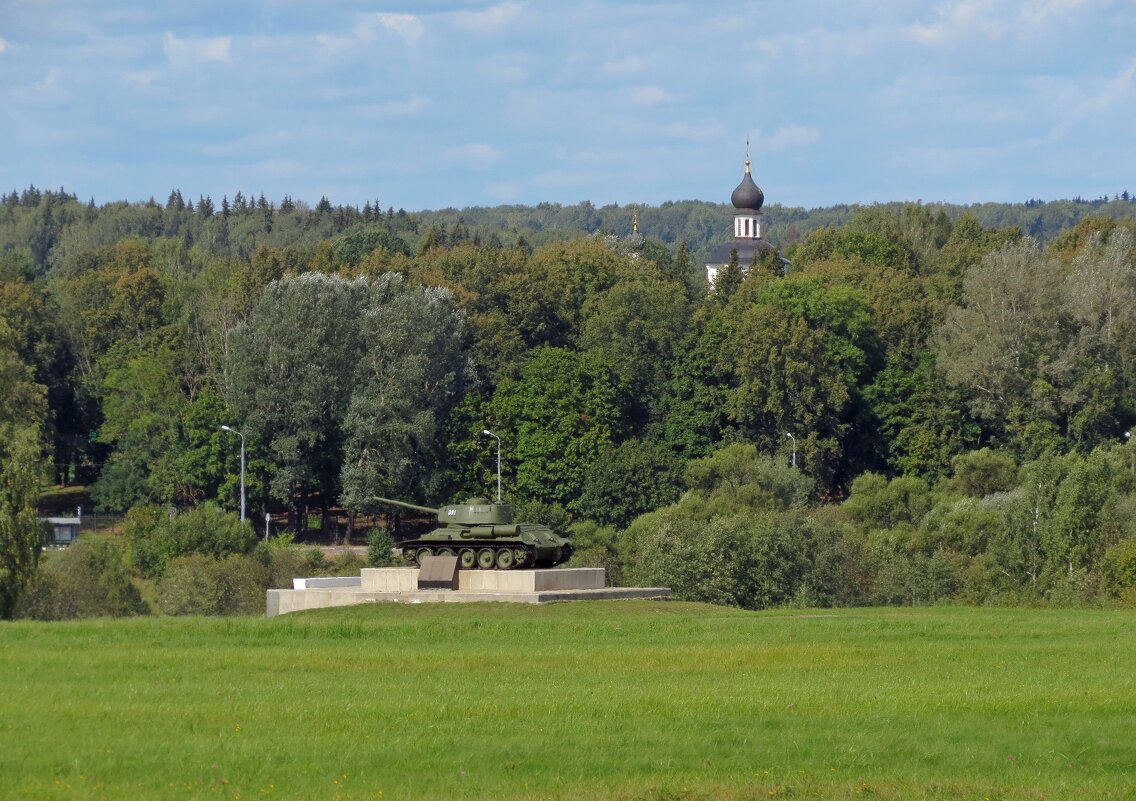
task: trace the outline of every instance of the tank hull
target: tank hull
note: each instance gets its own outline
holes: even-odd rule
[[[545,527],[532,524],[516,524],[508,526],[480,526],[471,528],[443,527],[417,538],[402,542],[401,547],[406,560],[418,566],[427,555],[453,555],[458,557],[460,566],[465,569],[513,569],[555,566],[567,562],[573,551],[571,543]]]

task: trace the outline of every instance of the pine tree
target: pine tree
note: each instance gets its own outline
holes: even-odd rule
[[[713,287],[715,292],[723,302],[727,301],[737,290],[741,285],[744,277],[740,268],[738,251],[734,247],[730,253],[729,260],[725,267],[718,273]]]

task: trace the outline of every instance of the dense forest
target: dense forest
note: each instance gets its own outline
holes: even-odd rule
[[[603,564],[614,578],[673,586],[680,597],[757,607],[785,604],[1075,602],[1136,594],[1136,450],[1126,433],[1136,421],[1136,204],[1128,197],[1011,205],[894,204],[810,210],[767,207],[768,236],[790,261],[733,265],[710,291],[700,259],[730,236],[732,208],[698,201],[638,207],[545,205],[410,213],[369,202],[361,208],[247,197],[186,199],[175,189],[165,202],[93,204],[60,191],[29,189],[0,197],[0,499],[13,531],[41,472],[55,484],[86,483],[99,508],[145,518],[154,511],[237,507],[237,429],[247,445],[249,510],[287,513],[294,527],[313,509],[350,519],[379,511],[372,495],[436,503],[492,492],[496,450],[479,433],[487,427],[502,438],[505,493],[524,513],[573,534],[577,564]],[[27,553],[0,566],[13,577]]]

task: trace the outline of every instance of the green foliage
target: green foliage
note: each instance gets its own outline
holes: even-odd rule
[[[209,502],[179,513],[170,514],[158,507],[151,506],[132,509],[124,522],[123,533],[130,543],[132,564],[145,576],[154,577],[164,573],[168,563],[177,557],[196,554],[217,558],[250,552],[256,542],[255,534],[248,521],[240,521],[236,514],[223,511],[217,504]]]
[[[960,455],[952,460],[953,477],[950,487],[972,497],[980,498],[994,493],[1007,491],[1014,486],[1018,467],[1012,455],[985,448]]]
[[[900,477],[889,480],[881,474],[865,473],[853,480],[850,496],[842,506],[857,523],[869,528],[892,528],[901,523],[918,526],[930,508],[932,500],[930,488],[926,482],[919,478],[911,476]]]
[[[570,514],[561,504],[545,502],[535,499],[527,499],[513,504],[514,520],[518,522],[527,522],[545,525],[562,537],[568,537],[572,523]]]
[[[846,288],[828,288],[814,278],[791,278],[743,289],[727,310],[731,327],[721,355],[733,380],[726,396],[727,415],[745,431],[748,438],[769,450],[781,447],[789,431],[798,437],[801,463],[827,486],[835,486],[854,465],[870,462],[876,444],[866,437],[867,426],[855,425],[863,408],[860,389],[880,367],[880,346],[869,308],[860,293]]]
[[[569,535],[575,549],[567,567],[597,567],[605,569],[605,578],[610,586],[622,586],[623,564],[619,554],[619,538],[617,529],[609,526],[601,526],[588,520],[572,524]]]
[[[634,536],[633,558],[628,561],[627,571],[631,580],[638,585],[671,587],[676,598],[754,609],[785,605],[802,594],[819,603],[818,589],[827,589],[826,576],[809,576],[812,545],[807,531],[794,514],[762,513],[729,517],[717,516],[704,520],[685,517],[678,506],[647,516],[652,525],[640,525]]]
[[[444,451],[437,438],[445,418],[475,379],[465,348],[465,319],[448,290],[434,288],[406,291],[398,275],[381,276],[371,287],[371,301],[359,329],[367,348],[355,368],[355,386],[342,423],[344,445],[341,478],[343,504],[353,509],[372,508],[374,495],[398,498],[432,496],[438,488]]]
[[[148,608],[128,574],[126,551],[117,540],[95,535],[84,535],[80,541],[61,551],[51,553],[43,560],[19,604],[17,617],[43,620],[59,620],[96,617],[118,617],[148,614]]]
[[[169,562],[157,584],[158,606],[164,614],[216,616],[222,615],[263,614],[265,606],[265,591],[269,583],[270,570],[268,565],[251,555],[233,554],[220,559],[201,553],[191,553],[177,557]]]
[[[392,566],[394,562],[392,554],[393,541],[388,530],[382,527],[376,527],[369,531],[367,537],[367,553],[366,566],[375,568]]]
[[[454,308],[452,296],[446,290],[409,288],[398,274],[384,274],[372,282],[364,278],[351,281],[315,273],[269,283],[246,324],[234,334],[232,401],[254,450],[263,454],[270,471],[268,490],[276,501],[293,506],[317,491],[324,507],[339,496],[353,509],[371,505],[370,497],[377,494],[420,495],[433,491],[442,449],[436,438],[441,421],[473,380],[465,349],[464,317]]]
[[[630,439],[600,454],[587,475],[577,508],[582,517],[605,526],[625,527],[639,515],[677,501],[682,485],[680,463],[666,446],[639,439]]]
[[[523,498],[558,504],[572,511],[576,510],[589,473],[600,454],[614,443],[623,429],[624,392],[608,366],[592,357],[557,348],[541,348],[536,351],[517,380],[508,380],[499,385],[491,404],[492,429],[504,432],[504,456],[512,469],[516,491]]]
[[[804,473],[787,465],[784,460],[761,454],[755,445],[738,443],[727,446],[707,457],[690,462],[686,468],[685,481],[691,491],[679,504],[695,516],[706,519],[715,515],[730,515],[753,511],[780,511],[804,506],[812,500],[816,483]]]
[[[745,523],[739,518],[716,518],[707,522],[686,519],[672,512],[659,512],[655,518],[658,524],[636,536],[634,554],[629,577],[637,586],[670,586],[675,599],[698,601],[723,605],[754,608],[754,592],[750,548]]]
[[[1129,536],[1108,548],[1102,560],[1103,590],[1113,596],[1119,596],[1123,594],[1133,595],[1133,591],[1136,587],[1136,537]]]
[[[35,574],[47,530],[46,525],[39,521],[35,505],[39,494],[42,466],[37,428],[29,426],[17,426],[0,419],[0,619],[9,619],[15,612],[17,603],[24,588]]]
[[[325,498],[338,496],[339,473],[343,460],[343,419],[351,398],[356,367],[364,349],[357,322],[364,309],[368,285],[365,279],[350,281],[317,273],[305,273],[298,277],[269,283],[246,323],[234,333],[232,345],[232,402],[253,452],[264,452],[271,467],[268,492],[280,503],[293,504],[299,496],[319,490]]]
[[[384,228],[367,228],[351,232],[336,240],[334,246],[336,254],[343,263],[351,265],[358,265],[365,256],[378,249],[382,249],[390,253],[411,256],[410,250],[405,241],[394,235]]]

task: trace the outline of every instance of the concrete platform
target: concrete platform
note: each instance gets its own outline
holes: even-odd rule
[[[379,568],[361,570],[360,583],[354,586],[318,586],[297,578],[294,590],[267,590],[267,617],[308,609],[383,602],[406,603],[505,602],[534,604],[570,601],[597,600],[670,599],[670,588],[617,588],[604,586],[604,570],[600,568],[568,568],[541,570],[459,570],[457,590],[417,590],[418,568]]]

